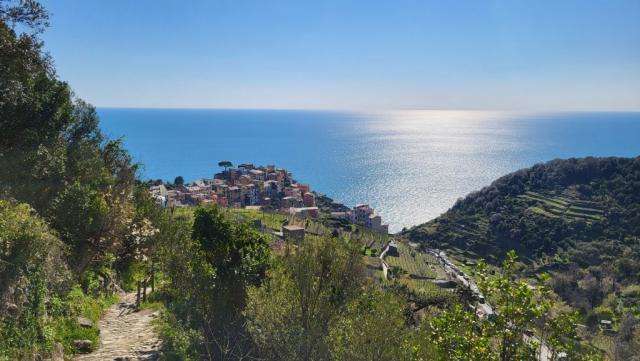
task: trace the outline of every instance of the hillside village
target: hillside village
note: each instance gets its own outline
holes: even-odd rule
[[[201,179],[188,184],[172,184],[156,182],[148,188],[160,206],[170,208],[187,208],[202,205],[215,204],[228,210],[233,217],[253,224],[257,228],[274,237],[272,248],[277,248],[285,242],[300,242],[307,236],[335,233],[363,244],[363,253],[373,277],[404,284],[414,291],[448,295],[459,284],[469,288],[477,301],[473,306],[479,319],[494,315],[491,306],[484,302],[484,298],[473,281],[441,252],[433,249],[426,254],[403,242],[391,240],[388,236],[388,227],[368,204],[359,204],[351,208],[332,201],[327,197],[311,190],[310,185],[296,181],[289,170],[271,165],[259,167],[245,162],[235,167],[229,161],[223,161],[218,164],[225,169],[209,179]],[[349,223],[370,231],[364,234],[351,231]],[[416,322],[420,322],[420,309],[416,309]],[[269,216],[266,220],[265,211]]]
[[[282,213],[305,219],[318,219],[323,214],[330,218],[337,220],[345,220],[365,227],[379,233],[388,234],[388,225],[382,223],[382,218],[376,214],[374,209],[368,205],[362,204],[357,205],[351,209],[335,202],[328,204],[319,205],[318,197],[327,198],[322,195],[312,191],[309,184],[300,183],[295,180],[291,172],[283,168],[278,168],[272,165],[264,166],[256,166],[246,163],[240,164],[235,168],[229,161],[223,161],[218,164],[226,169],[210,178],[197,180],[190,184],[170,184],[158,182],[151,183],[149,190],[157,201],[162,207],[175,208],[212,204],[227,208],[265,209]]]
[[[235,167],[229,161],[221,161],[218,166],[225,167],[223,171],[214,175],[211,179],[201,179],[188,184],[172,184],[157,182],[150,185],[149,191],[163,208],[188,208],[202,205],[215,204],[230,211],[230,215],[241,221],[248,222],[275,238],[271,248],[276,248],[284,242],[300,242],[307,236],[327,235],[334,233],[363,244],[363,252],[374,277],[380,274],[386,280],[395,280],[414,290],[420,289],[438,293],[449,293],[458,284],[468,287],[479,302],[475,306],[478,317],[485,318],[493,313],[491,307],[484,303],[484,298],[473,281],[440,251],[432,249],[423,254],[415,247],[388,237],[388,227],[368,204],[360,204],[349,208],[311,190],[310,185],[297,182],[289,170],[271,165],[258,167],[246,162]],[[369,231],[364,233],[351,229],[349,223]]]

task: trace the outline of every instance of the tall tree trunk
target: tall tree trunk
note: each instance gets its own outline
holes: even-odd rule
[[[143,299],[142,297],[143,302],[146,302],[146,298],[147,294],[146,289],[147,291],[147,279],[144,279],[143,282],[142,293],[143,291],[142,295]]]
[[[153,262],[152,261],[151,268],[151,292],[153,293],[155,290],[155,267]]]

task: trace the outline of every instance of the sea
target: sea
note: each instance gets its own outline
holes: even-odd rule
[[[593,156],[615,156],[632,157],[640,155],[640,112],[596,112],[528,113],[522,112],[426,110],[367,112],[281,110],[155,109],[99,108],[98,112],[104,133],[112,138],[121,138],[136,161],[141,164],[140,176],[144,179],[160,179],[171,181],[177,176],[182,176],[188,181],[211,177],[221,170],[216,164],[221,160],[259,165],[274,165],[288,169],[299,182],[310,184],[311,188],[349,206],[362,203],[372,205],[394,232],[425,222],[438,216],[452,206],[457,199],[490,184],[496,178],[521,168],[558,158]]]

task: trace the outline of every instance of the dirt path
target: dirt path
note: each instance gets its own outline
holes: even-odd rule
[[[101,344],[97,350],[92,353],[78,356],[75,361],[100,361],[105,360],[124,361],[143,360],[150,361],[159,359],[161,342],[153,329],[152,321],[160,314],[155,310],[147,309],[135,312],[135,293],[125,293],[121,298],[120,302],[109,308],[99,323]]]

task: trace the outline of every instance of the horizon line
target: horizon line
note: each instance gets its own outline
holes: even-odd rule
[[[344,112],[358,112],[362,113],[366,112],[377,113],[383,112],[438,111],[461,112],[487,112],[532,113],[640,113],[640,109],[593,110],[585,109],[548,110],[522,109],[505,109],[473,108],[461,108],[457,109],[445,108],[409,108],[371,109],[349,108],[297,108],[293,107],[289,108],[279,107],[187,107],[164,107],[142,106],[93,106],[97,109],[115,109],[138,110],[217,110],[240,111],[289,111]]]

